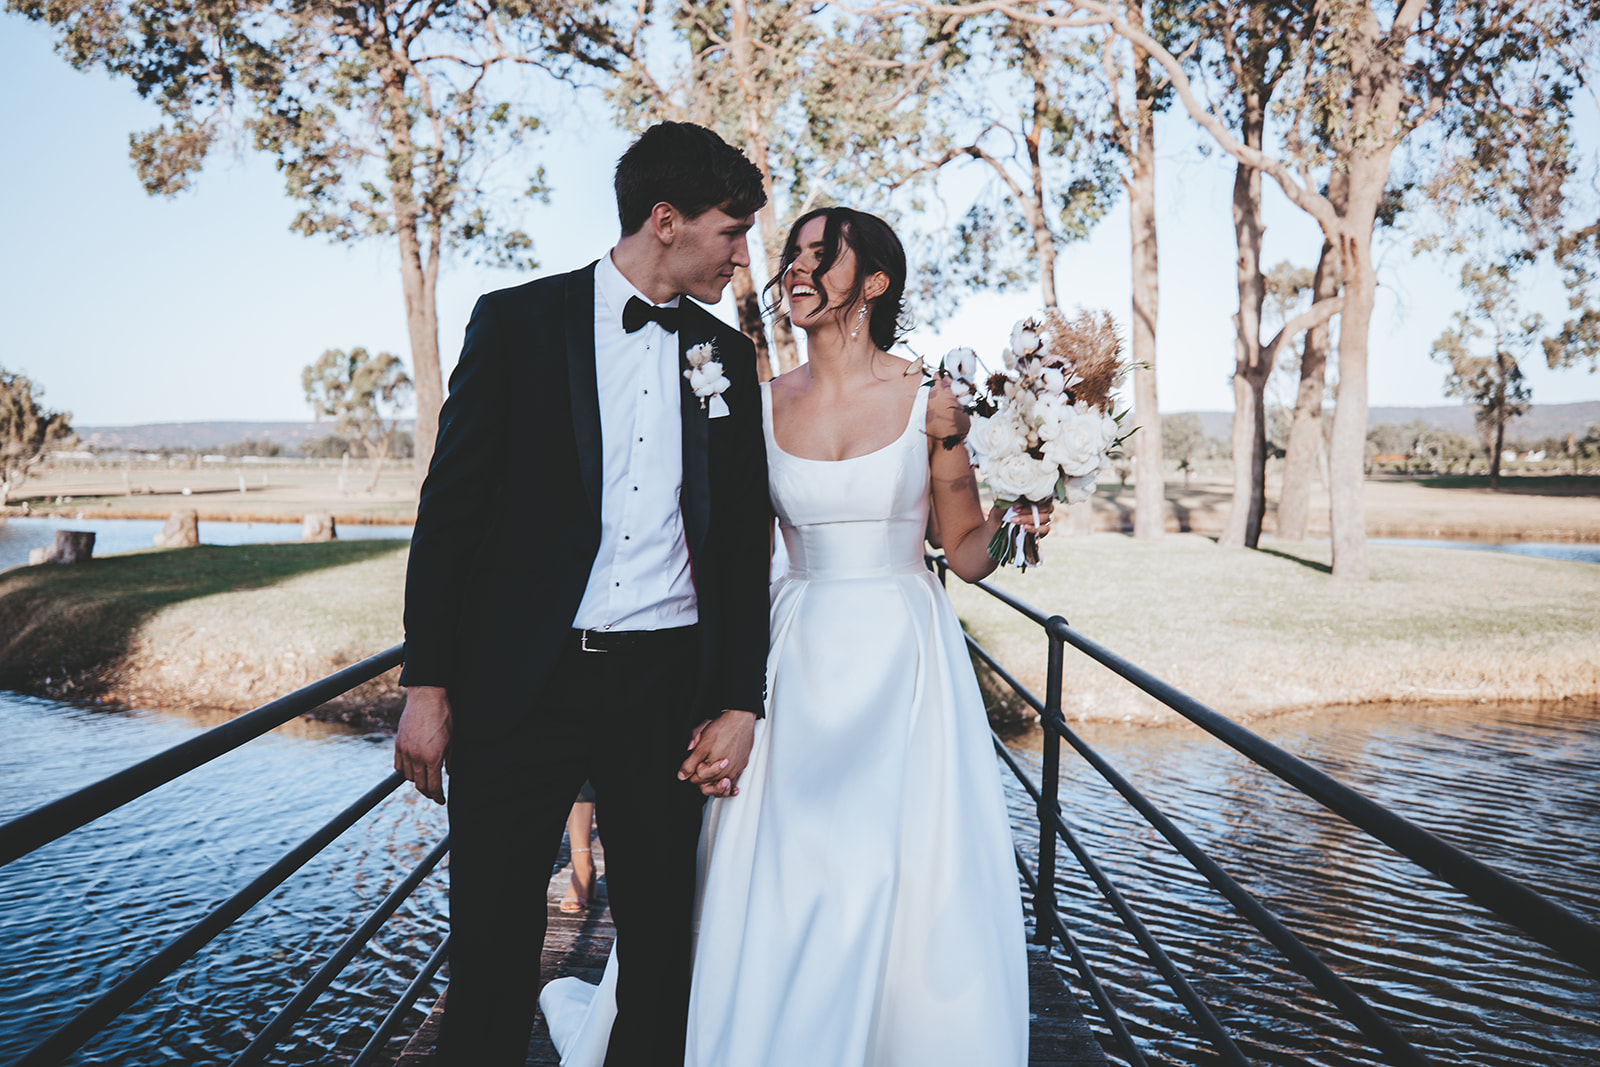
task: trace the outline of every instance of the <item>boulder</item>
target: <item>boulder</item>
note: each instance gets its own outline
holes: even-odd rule
[[[307,514],[304,518],[302,540],[308,542],[319,542],[335,540],[337,536],[335,522],[333,516],[329,514],[315,514]]]
[[[154,543],[156,547],[171,548],[195,547],[199,544],[198,529],[198,512],[192,509],[182,509],[172,513],[162,528],[154,537]]]

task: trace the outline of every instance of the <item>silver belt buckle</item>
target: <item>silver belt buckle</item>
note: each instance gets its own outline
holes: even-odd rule
[[[605,654],[609,650],[602,648],[589,646],[587,640],[591,630],[585,629],[580,631],[580,647],[583,652]]]

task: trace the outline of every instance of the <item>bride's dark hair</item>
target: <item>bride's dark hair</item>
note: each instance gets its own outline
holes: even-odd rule
[[[799,235],[806,224],[817,218],[824,218],[823,249],[813,277],[821,277],[837,261],[841,239],[856,256],[856,274],[845,300],[845,307],[851,305],[861,296],[866,277],[880,271],[889,278],[888,288],[873,302],[870,317],[869,334],[877,348],[887,351],[903,338],[903,299],[907,272],[904,248],[892,229],[884,220],[872,214],[841,206],[814,209],[796,220],[787,236],[778,269],[766,287],[769,308],[776,312],[781,301],[782,281],[787,271],[800,254]],[[819,296],[827,307],[827,296],[819,288]]]

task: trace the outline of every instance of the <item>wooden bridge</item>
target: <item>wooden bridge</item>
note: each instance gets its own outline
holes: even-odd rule
[[[1053,964],[1048,949],[1030,944],[1028,951],[1030,999],[1030,1067],[1086,1067],[1107,1062],[1074,997]],[[551,878],[546,895],[548,926],[541,971],[545,979],[572,975],[597,984],[600,980],[615,935],[608,908],[604,908],[604,873],[599,882],[599,903],[578,916],[561,912],[558,905],[568,883],[568,871],[564,866]],[[396,1067],[428,1067],[435,1048],[444,1001],[441,995],[396,1062]],[[526,1067],[560,1067],[542,1015],[538,1017],[526,1059]],[[595,857],[603,872],[603,845],[595,841]]]

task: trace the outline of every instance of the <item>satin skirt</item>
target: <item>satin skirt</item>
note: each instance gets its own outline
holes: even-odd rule
[[[981,698],[958,621],[936,579],[918,563],[872,574],[811,574],[799,568],[774,585],[768,707],[737,797],[708,803],[701,841],[696,945],[685,1064],[696,1067],[1025,1067],[1028,1053],[1028,996],[1022,907],[1001,783]],[[607,986],[627,957],[621,944],[598,993],[569,979],[551,983],[542,1001],[565,1067],[599,1067],[612,1014]]]

